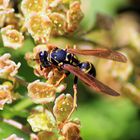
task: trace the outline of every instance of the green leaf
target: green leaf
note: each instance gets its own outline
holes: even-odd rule
[[[13,126],[1,121],[0,122],[0,138],[1,140],[8,137],[13,134],[15,134],[19,137],[26,139],[24,140],[29,140],[30,139],[28,134],[27,134]]]
[[[27,112],[26,108],[32,105],[34,103],[28,98],[24,98],[26,99],[23,99],[17,103],[13,106],[10,105],[10,107],[8,106],[5,107],[3,111],[0,112],[0,116],[2,116],[4,118],[9,118],[7,119],[14,117],[14,116],[18,116],[24,118],[26,118],[29,114],[29,112]]]

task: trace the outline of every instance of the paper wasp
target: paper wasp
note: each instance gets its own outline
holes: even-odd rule
[[[80,62],[75,55],[90,55],[103,58],[112,60],[120,62],[125,62],[127,61],[126,57],[122,54],[118,52],[113,51],[108,49],[103,49],[85,50],[73,49],[69,48],[65,49],[61,49],[57,47],[49,47],[52,48],[47,51],[40,51],[39,54],[39,60],[41,64],[41,67],[46,68],[51,67],[52,65],[61,70],[65,71],[64,75],[60,80],[58,83],[58,84],[66,77],[71,73],[75,75],[74,82],[74,107],[76,107],[77,88],[77,84],[78,78],[93,89],[98,92],[106,93],[106,94],[114,96],[119,96],[120,94],[106,85],[99,81],[95,78],[96,74],[96,72],[95,68],[93,64],[87,61],[88,62]]]

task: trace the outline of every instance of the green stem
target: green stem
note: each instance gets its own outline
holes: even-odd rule
[[[27,87],[29,83],[22,78],[18,76],[15,76],[17,82],[22,85],[26,87]]]
[[[14,106],[13,107],[14,110],[19,111],[24,109],[32,105],[34,103],[28,98],[26,98],[22,100]]]

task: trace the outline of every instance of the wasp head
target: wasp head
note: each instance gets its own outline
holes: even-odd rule
[[[50,67],[50,64],[48,60],[48,52],[47,51],[43,51],[42,53],[42,50],[39,54],[39,59],[41,63],[41,66],[47,68],[49,65]]]

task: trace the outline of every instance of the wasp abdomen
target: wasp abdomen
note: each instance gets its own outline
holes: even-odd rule
[[[96,70],[93,64],[89,62],[81,62],[80,64],[79,62],[79,66],[78,64],[79,68],[85,73],[89,73],[88,74],[95,77],[96,75]]]

